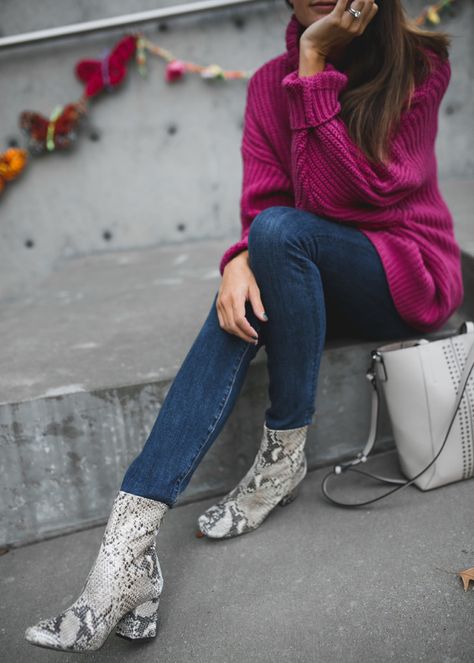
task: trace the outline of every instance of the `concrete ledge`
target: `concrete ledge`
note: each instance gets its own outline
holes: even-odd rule
[[[126,468],[142,447],[172,380],[208,312],[220,278],[215,264],[229,242],[215,240],[148,250],[92,256],[73,261],[21,301],[4,302],[0,331],[5,343],[0,353],[0,409],[1,475],[0,544],[15,546],[87,527],[103,521],[111,497],[119,485]],[[310,469],[334,462],[359,450],[367,438],[370,410],[370,391],[365,376],[370,350],[377,344],[348,338],[328,340],[322,360],[317,395],[317,414],[309,435],[308,456]],[[250,366],[239,400],[222,432],[200,464],[179,501],[183,503],[229,491],[250,466],[259,443],[263,412],[268,405],[266,355],[261,350]],[[467,254],[462,258],[468,287],[465,305],[444,328],[454,330],[465,317],[473,319],[474,262]],[[378,451],[393,447],[386,411],[382,406]]]

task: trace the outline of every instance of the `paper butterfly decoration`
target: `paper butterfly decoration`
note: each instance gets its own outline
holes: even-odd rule
[[[78,125],[82,117],[86,113],[84,104],[78,103],[71,103],[64,106],[57,106],[54,110],[49,119],[35,112],[27,111],[21,112],[19,119],[19,125],[28,138],[28,147],[32,154],[39,154],[46,151],[52,151],[56,149],[65,149],[70,147],[77,137],[77,133]]]
[[[86,84],[85,93],[85,97],[93,97],[106,88],[110,91],[124,79],[127,70],[126,66],[128,62],[134,54],[136,49],[136,36],[128,35],[119,41],[113,49],[105,53],[101,60],[83,60],[77,63],[75,68],[75,72],[78,78]]]

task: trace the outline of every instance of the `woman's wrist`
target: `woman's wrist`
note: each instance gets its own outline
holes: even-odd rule
[[[324,70],[326,62],[325,56],[315,49],[313,46],[302,43],[300,47],[299,66],[298,75],[303,77],[315,74]]]
[[[237,254],[232,258],[235,260],[240,260],[247,261],[248,257],[248,249],[243,249]]]
[[[223,271],[225,271],[226,267],[232,263],[237,264],[241,263],[248,264],[248,249],[243,249],[238,253],[233,256],[226,264]]]

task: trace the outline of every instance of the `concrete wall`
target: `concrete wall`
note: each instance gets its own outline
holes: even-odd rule
[[[172,86],[164,81],[164,60],[149,56],[149,80],[143,80],[132,63],[126,83],[111,94],[106,93],[92,102],[90,116],[73,151],[36,158],[17,182],[7,187],[0,201],[0,296],[20,294],[66,259],[76,255],[212,237],[238,238],[240,224],[238,208],[241,182],[241,161],[239,149],[247,81],[205,81],[194,75]],[[284,32],[291,12],[282,0],[229,9],[140,27],[148,37],[174,52],[176,56],[204,64],[217,63],[224,67],[252,70],[285,49]],[[48,115],[56,105],[78,99],[82,89],[73,72],[74,64],[83,57],[98,57],[126,32],[119,30],[0,52],[1,146],[5,149],[13,139],[25,144],[17,125],[19,112],[29,109]],[[442,26],[453,34],[452,56],[453,77],[442,107],[438,136],[439,172],[441,178],[474,177],[473,94],[473,53],[474,3],[459,1],[455,9],[457,17],[445,19]],[[3,0],[0,29],[4,35],[169,5],[169,0],[74,0],[53,1]],[[405,3],[410,14],[415,16],[426,3],[419,0]]]
[[[0,405],[0,471],[2,476],[0,518],[0,546],[16,546],[101,523],[113,493],[119,488],[125,469],[141,449],[171,384],[169,379],[150,384],[139,384]],[[365,442],[369,425],[371,395],[365,376],[368,355],[374,344],[346,347],[330,343],[322,359],[317,416],[308,436],[307,455],[310,470],[358,452]],[[261,438],[262,413],[268,405],[268,380],[263,350],[251,365],[238,401],[223,430],[200,463],[184,493],[179,496],[179,505],[226,492],[240,480],[252,463]],[[377,451],[393,447],[385,406],[379,420]]]
[[[73,152],[39,157],[0,199],[0,294],[5,333],[0,335],[5,393],[0,399],[0,473],[1,477],[0,545],[17,545],[100,522],[125,468],[140,449],[169,387],[169,376],[153,377],[144,373],[158,370],[172,350],[176,367],[200,317],[185,307],[194,297],[202,306],[204,282],[210,287],[216,276],[196,240],[238,237],[241,176],[240,143],[247,81],[205,81],[193,76],[173,86],[164,82],[164,61],[149,57],[149,79],[144,82],[133,65],[123,87],[92,102],[90,118]],[[227,68],[253,69],[284,50],[284,33],[291,12],[281,0],[175,20],[145,28],[148,36],[180,57],[204,64],[215,62]],[[5,148],[11,140],[21,140],[16,121],[21,110],[33,109],[48,115],[55,105],[79,98],[81,88],[72,71],[81,57],[98,57],[123,34],[120,30],[0,53],[1,139]],[[367,435],[370,394],[364,377],[371,343],[330,348],[323,357],[318,395],[320,409],[310,436],[308,456],[311,469],[359,450]],[[457,17],[444,24],[453,34],[453,78],[441,110],[438,140],[439,172],[444,181],[474,178],[472,119],[472,51],[473,3],[458,1]],[[262,360],[252,366],[230,423],[198,468],[181,501],[200,499],[230,489],[253,459],[267,396],[267,379]],[[179,314],[168,304],[170,279],[157,277],[173,276],[163,254],[155,258],[155,251],[137,251],[132,259],[141,266],[140,279],[124,275],[129,258],[109,255],[110,261],[119,260],[122,286],[102,303],[107,281],[87,264],[75,277],[68,282],[65,269],[54,275],[58,291],[53,292],[47,280],[40,289],[35,287],[49,272],[63,268],[68,258],[106,252],[176,243],[177,247],[190,240],[203,262],[195,273],[186,262],[181,275],[193,281],[193,288],[171,300]],[[4,35],[149,8],[157,5],[151,0],[32,2],[2,1],[0,19]],[[79,370],[72,355],[64,361],[59,348],[88,352],[79,369],[91,368],[87,389],[67,391],[53,382]],[[106,343],[74,342],[75,336],[62,331],[76,321],[75,314],[85,328],[104,323]],[[15,397],[8,375],[17,372],[16,386],[35,390],[48,379],[53,390]],[[472,264],[466,272],[466,319],[472,319]],[[123,321],[129,314],[127,297],[132,297],[140,309],[127,336]],[[142,325],[149,301],[155,301],[156,324],[151,331]],[[391,443],[387,421],[382,416],[381,447]],[[122,379],[110,379],[109,366],[120,368]],[[422,2],[408,4],[413,15],[423,7]],[[154,331],[159,329],[164,349],[157,342]],[[65,304],[74,307],[74,316],[61,307]],[[97,283],[98,299],[90,294]],[[143,352],[140,362],[131,351]],[[151,362],[141,374],[141,363]],[[86,291],[87,301],[77,304]]]

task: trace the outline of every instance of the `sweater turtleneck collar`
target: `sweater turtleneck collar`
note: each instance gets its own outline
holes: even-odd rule
[[[289,63],[291,64],[292,68],[297,68],[299,63],[299,40],[306,27],[301,24],[294,13],[292,13],[291,17],[286,29],[286,44]]]

